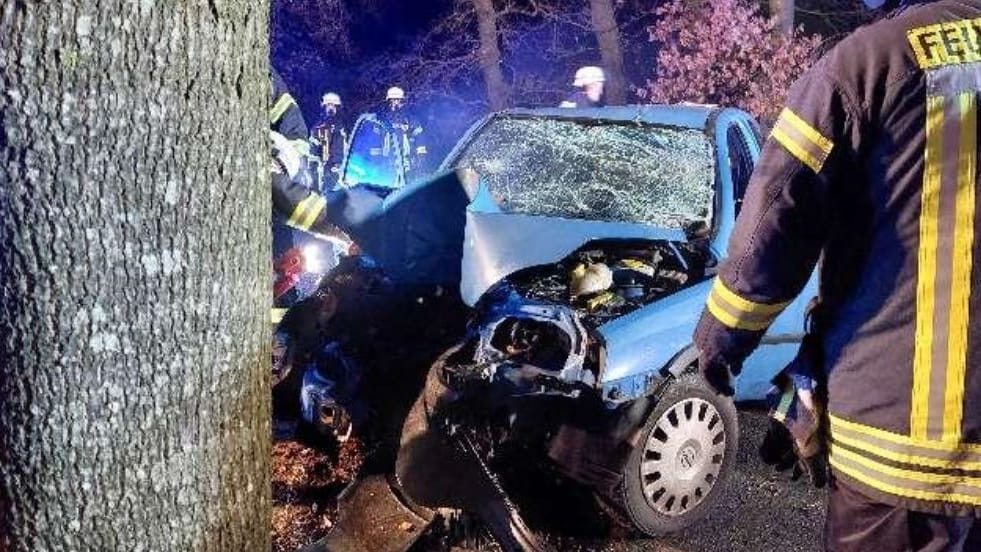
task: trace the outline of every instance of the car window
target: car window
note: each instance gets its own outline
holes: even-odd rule
[[[735,202],[735,209],[737,216],[742,204],[743,198],[749,183],[753,168],[752,156],[744,134],[739,126],[735,124],[729,127],[727,134],[727,142]]]
[[[562,119],[497,117],[483,127],[463,149],[451,166],[472,168],[482,175],[492,194],[504,211],[570,218],[643,223],[673,228],[694,222],[710,223],[714,195],[715,163],[711,141],[701,130],[620,122]]]
[[[396,143],[386,139],[387,133],[382,123],[373,116],[361,116],[355,126],[342,181],[348,185],[365,184],[387,187],[398,187],[401,182],[400,154]]]

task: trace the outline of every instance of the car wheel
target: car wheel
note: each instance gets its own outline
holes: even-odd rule
[[[687,374],[669,384],[645,423],[638,443],[630,455],[624,469],[620,497],[624,511],[637,529],[650,536],[679,531],[693,524],[705,516],[720,499],[722,490],[733,469],[738,441],[738,425],[736,411],[732,401],[716,394],[695,374]]]

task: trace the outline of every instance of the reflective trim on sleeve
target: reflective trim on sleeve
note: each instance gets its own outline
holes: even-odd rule
[[[270,110],[269,115],[271,123],[276,123],[283,117],[289,108],[296,105],[294,98],[288,93],[283,93],[276,101]]]
[[[774,304],[759,303],[743,298],[728,288],[720,279],[716,278],[707,302],[707,308],[714,317],[727,327],[752,331],[765,330],[777,317],[790,302],[786,302]]]
[[[282,321],[285,316],[287,309],[283,308],[272,308],[270,312],[270,320],[272,324],[278,324]]]
[[[771,136],[795,157],[810,168],[816,173],[820,172],[834,145],[832,141],[824,136],[817,130],[788,108],[784,108],[773,129]]]
[[[301,230],[308,231],[325,208],[326,204],[326,200],[317,194],[312,193],[298,204],[287,221],[288,225]]]

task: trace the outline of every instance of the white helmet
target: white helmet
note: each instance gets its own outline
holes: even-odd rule
[[[333,105],[334,106],[340,106],[342,105],[340,96],[338,94],[331,92],[325,94],[322,98],[322,105],[327,106]]]
[[[394,100],[396,99],[401,100],[405,100],[405,93],[403,89],[399,87],[392,87],[387,90],[386,96],[386,100]]]
[[[585,66],[578,69],[575,75],[573,86],[578,87],[582,87],[594,83],[602,83],[606,81],[605,73],[600,67],[594,66]]]

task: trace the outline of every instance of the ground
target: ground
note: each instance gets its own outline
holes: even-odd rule
[[[336,513],[336,496],[355,476],[362,460],[362,453],[358,442],[352,440],[341,447],[339,451],[323,452],[292,437],[275,441],[272,459],[272,478],[274,505],[272,521],[273,547],[274,552],[293,552],[323,537],[329,531]]]
[[[758,411],[744,411],[740,413],[741,439],[734,476],[720,506],[705,521],[682,533],[655,539],[617,538],[562,540],[561,550],[628,552],[691,552],[725,550],[729,552],[820,552],[825,495],[809,486],[805,481],[790,482],[786,474],[776,473],[761,462],[755,450],[761,440],[767,424],[765,416]],[[362,457],[358,443],[350,442],[340,449],[339,455],[323,453],[292,439],[276,442],[273,458],[273,483],[275,506],[273,520],[274,551],[291,552],[323,536],[331,526],[336,495],[353,476]]]

